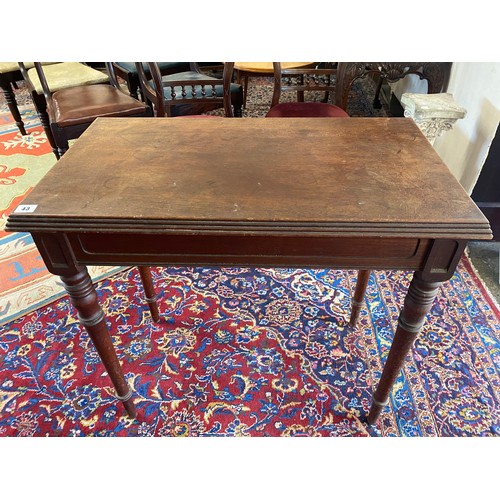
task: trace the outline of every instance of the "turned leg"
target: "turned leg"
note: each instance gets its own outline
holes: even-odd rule
[[[404,363],[406,357],[423,325],[426,315],[430,311],[441,282],[426,282],[421,277],[421,273],[416,272],[410,284],[398,322],[397,328],[382,374],[380,381],[374,395],[370,411],[367,419],[369,424],[374,424],[377,420],[383,409],[388,403],[392,387]]]
[[[382,108],[382,104],[380,100],[380,94],[382,86],[384,82],[384,80],[380,75],[379,79],[375,93],[373,104],[373,108],[376,109],[380,109]]]
[[[49,117],[45,111],[38,111],[38,115],[42,126],[44,129],[45,133],[53,152],[57,159],[61,157],[57,146],[54,139],[50,125]]]
[[[32,98],[39,118],[42,126],[43,127],[48,141],[56,158],[59,160],[60,156],[57,145],[52,132],[49,118],[47,113],[46,106],[45,98],[41,95],[36,94],[32,92]]]
[[[12,90],[10,83],[7,82],[6,84],[1,86],[3,94],[9,109],[22,135],[27,135],[17,104],[15,97],[15,95]]]
[[[159,322],[160,318],[160,315],[157,301],[158,297],[155,291],[152,279],[152,276],[150,267],[142,266],[138,267],[139,271],[145,294],[145,299],[148,304],[152,317],[154,322]]]
[[[69,149],[69,143],[64,130],[58,129],[56,125],[51,125],[52,136],[54,141],[57,145],[58,159],[62,158],[62,157]],[[56,139],[57,136],[57,141]]]
[[[131,398],[132,392],[125,379],[106,324],[104,313],[99,304],[96,292],[86,268],[82,267],[78,273],[70,276],[61,276],[64,286],[70,297],[78,313],[79,320],[88,333],[109,375],[116,390],[117,397],[123,404],[130,417],[135,418],[136,414],[136,408]]]
[[[128,88],[130,96],[136,99],[144,101],[142,94],[139,98],[139,84],[134,81],[128,83]]]
[[[358,273],[356,286],[351,306],[351,315],[349,325],[353,328],[355,327],[359,317],[360,312],[363,302],[367,287],[371,272],[370,270],[360,270]]]

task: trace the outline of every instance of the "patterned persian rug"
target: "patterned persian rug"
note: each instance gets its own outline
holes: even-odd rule
[[[133,391],[139,415],[136,421],[126,417],[113,395],[111,384],[85,331],[80,326],[68,299],[61,299],[5,326],[0,337],[0,436],[447,436],[500,436],[500,312],[477,279],[467,258],[463,258],[453,279],[443,286],[391,395],[390,403],[375,427],[367,426],[364,419],[392,339],[399,312],[411,274],[402,271],[376,272],[371,278],[358,328],[351,331],[347,325],[350,298],[355,285],[355,271],[225,268],[153,268],[155,283],[160,295],[162,322],[153,325],[144,302],[138,273],[132,268],[96,285],[106,315],[116,350]]]

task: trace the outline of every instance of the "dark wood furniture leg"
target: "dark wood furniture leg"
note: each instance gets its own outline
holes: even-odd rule
[[[144,266],[140,266],[138,267],[144,290],[145,294],[145,299],[148,304],[153,321],[157,323],[160,319],[159,307],[157,301],[158,297],[155,291],[153,283],[151,271],[150,267]]]
[[[377,388],[375,392],[370,410],[367,419],[369,424],[373,425],[377,420],[383,409],[389,403],[389,396],[395,381],[404,363],[405,359],[422,327],[427,313],[430,311],[441,282],[427,282],[422,278],[422,272],[415,272],[409,287],[399,319],[393,342],[391,347]]]
[[[377,87],[375,93],[373,104],[373,108],[376,109],[380,109],[382,108],[382,104],[380,99],[380,95],[383,83],[384,83],[384,79],[380,76],[377,83]]]
[[[132,400],[132,391],[129,387],[118,359],[106,324],[104,313],[98,302],[98,297],[86,267],[81,267],[78,273],[70,276],[61,276],[61,280],[77,311],[80,322],[84,326],[90,337],[112,381],[117,393],[116,397],[122,402],[129,416],[134,419],[137,413],[135,405]]]
[[[359,317],[360,312],[363,302],[367,287],[371,272],[370,270],[360,270],[358,273],[356,286],[354,294],[352,301],[352,306],[350,319],[349,324],[351,328],[355,327]]]
[[[27,135],[27,133],[18,108],[14,93],[12,90],[11,83],[7,81],[0,81],[0,86],[9,109],[22,135]]]
[[[38,95],[33,92],[32,95],[33,101],[42,126],[43,127],[48,140],[52,150],[57,159],[60,159],[60,153],[56,144],[51,128],[49,118],[47,112],[47,107],[45,99],[43,95]]]
[[[245,75],[244,77],[243,92],[243,107],[246,109],[247,98],[248,92],[249,79],[248,75]]]

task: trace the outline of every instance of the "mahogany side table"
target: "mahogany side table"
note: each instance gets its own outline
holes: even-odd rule
[[[96,293],[85,265],[162,265],[322,267],[364,269],[406,269],[415,271],[400,315],[394,339],[367,418],[370,425],[376,421],[388,399],[393,384],[433,302],[440,283],[451,277],[469,239],[491,239],[490,225],[412,120],[401,118],[353,118],[346,120],[315,118],[197,120],[98,118],[7,219],[8,231],[30,231],[49,271],[60,276],[82,323],[91,338],[129,415],[137,415],[132,396],[116,355]]]

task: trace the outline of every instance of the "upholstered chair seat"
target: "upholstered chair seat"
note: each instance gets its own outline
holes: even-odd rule
[[[90,85],[109,82],[109,76],[105,73],[78,62],[64,62],[44,66],[44,73],[48,84],[52,92],[72,87],[84,85]],[[43,94],[42,86],[35,68],[28,69],[28,75],[36,93]]]
[[[56,92],[52,95],[52,104],[49,108],[49,115],[52,121],[56,123],[60,127],[65,127],[82,123],[87,123],[98,117],[114,117],[127,116],[145,113],[148,108],[146,104],[134,99],[113,87],[114,86],[98,84],[94,85],[70,88],[61,90]]]
[[[9,73],[15,71],[19,71],[19,66],[17,62],[0,62],[0,74]],[[25,63],[26,67],[30,68],[34,67],[34,63],[32,62],[27,62]]]
[[[165,73],[188,71],[190,70],[190,62],[158,62],[158,65],[162,74],[167,74]],[[128,72],[137,76],[137,72],[135,62],[117,62],[116,64]],[[143,65],[147,73],[148,71],[147,64],[145,62]]]
[[[18,71],[20,70],[18,62],[0,62],[0,74],[10,73],[11,72]],[[24,64],[27,69],[34,68],[34,62],[25,62]],[[45,66],[47,65],[56,64],[58,63],[52,62],[44,62],[41,64]]]
[[[288,103],[281,103],[271,108],[265,117],[327,117],[331,118],[348,117],[350,116],[340,107],[326,103],[320,102],[292,102]]]

